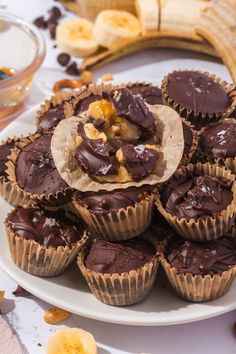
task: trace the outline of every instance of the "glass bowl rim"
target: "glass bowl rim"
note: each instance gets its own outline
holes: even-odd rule
[[[33,59],[29,65],[12,76],[4,80],[0,81],[0,90],[3,89],[8,88],[24,80],[26,77],[31,76],[36,72],[41,65],[45,57],[46,53],[46,45],[45,40],[40,31],[36,26],[28,22],[24,19],[11,13],[0,11],[0,20],[10,22],[17,27],[21,28],[23,30],[29,35],[31,35],[33,39],[36,44],[36,50]]]

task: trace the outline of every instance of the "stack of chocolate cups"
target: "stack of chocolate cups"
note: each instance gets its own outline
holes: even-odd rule
[[[158,210],[177,233],[166,242],[166,247],[163,251],[162,265],[172,286],[180,296],[188,300],[198,302],[212,300],[226,294],[236,274],[235,237],[236,193],[235,170],[236,144],[236,127],[234,118],[229,118],[233,113],[235,105],[235,88],[219,78],[202,71],[185,71],[175,71],[164,78],[162,85],[162,91],[164,103],[170,106],[191,122],[198,131],[198,143],[192,159],[196,164],[188,164],[179,168],[167,183],[156,191],[156,205]]]

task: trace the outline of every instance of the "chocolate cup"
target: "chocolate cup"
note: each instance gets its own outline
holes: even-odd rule
[[[193,138],[191,147],[189,151],[185,155],[184,152],[182,158],[178,167],[179,168],[188,164],[191,160],[196,151],[198,143],[198,133],[194,128],[194,127],[190,122],[183,118],[182,119],[183,124],[187,125],[191,130]]]
[[[236,213],[236,185],[235,176],[229,171],[224,168],[216,165],[198,163],[194,165],[190,164],[177,170],[173,177],[180,177],[184,175],[188,172],[198,171],[203,173],[204,175],[208,175],[216,177],[224,177],[234,182],[232,187],[233,199],[226,209],[212,216],[199,218],[198,220],[193,219],[187,220],[184,218],[179,218],[166,211],[162,204],[158,190],[155,191],[156,202],[156,206],[159,211],[177,233],[187,240],[198,242],[210,241],[218,238],[227,233],[234,224],[234,220]]]
[[[180,116],[185,118],[189,121],[194,125],[196,129],[200,129],[205,126],[209,124],[217,121],[221,118],[229,117],[233,111],[235,107],[235,102],[233,99],[231,106],[227,108],[226,112],[217,112],[213,114],[209,113],[201,113],[195,114],[193,110],[190,110],[174,101],[168,94],[167,85],[168,87],[168,75],[164,77],[161,85],[163,100],[163,104],[167,105],[172,108],[179,113]],[[210,73],[198,70],[191,70],[191,71],[200,73],[205,75],[210,78],[214,79],[216,81],[224,88],[227,93],[230,94],[234,88],[233,86],[229,84],[224,80]],[[184,71],[186,70],[181,70]]]
[[[218,164],[220,166],[224,166],[226,169],[231,171],[233,173],[231,174],[236,174],[236,156],[234,157],[227,157],[213,158],[209,158],[206,156],[204,156],[197,152],[196,157],[199,157],[199,160],[203,162],[206,162]],[[236,119],[232,118],[227,118],[219,121],[219,122],[226,123],[232,123],[236,124]],[[199,139],[201,135],[201,134],[204,130],[204,128],[202,128],[199,132]]]
[[[235,277],[236,273],[236,266],[235,266],[219,275],[193,275],[189,273],[183,274],[178,274],[176,268],[172,267],[167,261],[164,257],[161,262],[167,276],[171,284],[179,296],[187,300],[195,302],[203,302],[213,300],[218,298],[226,294],[230,287]]]
[[[120,274],[98,273],[90,270],[85,266],[84,261],[88,251],[87,246],[79,252],[77,263],[91,291],[98,300],[108,305],[119,306],[124,306],[134,304],[141,301],[147,297],[153,287],[160,259],[158,251],[155,257],[141,268]],[[151,238],[149,241],[152,242]],[[154,241],[154,246],[156,247]]]
[[[32,239],[28,240],[23,237],[19,236],[13,231],[11,227],[7,221],[5,221],[5,226],[7,234],[8,240],[9,249],[11,254],[12,259],[17,266],[23,270],[31,274],[39,276],[47,277],[51,277],[59,275],[63,273],[68,266],[69,266],[88,239],[87,233],[85,232],[80,240],[75,244],[71,248],[67,246],[52,247],[52,246],[47,247],[36,242]]]
[[[70,103],[70,102],[72,98],[73,97],[71,92],[61,92],[57,94],[46,100],[41,104],[39,109],[36,114],[35,123],[37,131],[39,129],[40,129],[39,125],[43,115],[48,112],[50,108],[55,107],[58,105],[63,105],[65,117],[68,118],[72,116],[74,112]],[[43,129],[46,130],[52,130],[56,128],[54,126],[53,128]]]
[[[151,222],[154,206],[154,197],[152,194],[140,202],[136,202],[134,206],[128,206],[126,209],[122,208],[116,211],[113,211],[106,214],[96,214],[91,211],[87,208],[79,204],[76,199],[72,199],[75,208],[88,227],[94,237],[111,241],[119,241],[126,240],[141,234],[147,229]]]
[[[66,204],[70,199],[73,193],[72,188],[68,187],[62,191],[58,191],[57,193],[43,194],[36,194],[24,191],[18,184],[16,178],[16,172],[15,170],[18,157],[24,147],[33,142],[42,135],[38,133],[36,133],[23,138],[18,142],[17,147],[14,148],[9,156],[9,160],[6,165],[8,166],[6,171],[11,185],[12,205],[24,205],[36,203],[40,203],[51,206],[56,206]]]
[[[13,206],[19,205],[19,204],[23,203],[24,205],[28,205],[33,204],[33,201],[27,196],[19,198],[16,194],[11,182],[6,176],[0,176],[0,196],[7,202]],[[19,140],[23,138],[23,136],[19,136],[21,137],[15,137],[6,139],[5,141],[1,142],[1,144],[8,143],[12,141],[18,142]]]

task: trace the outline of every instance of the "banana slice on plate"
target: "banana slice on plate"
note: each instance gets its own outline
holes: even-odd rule
[[[136,10],[141,23],[142,29],[142,34],[145,35],[149,35],[154,34],[158,31],[159,21],[159,11],[158,0],[136,0],[135,3]]]
[[[56,38],[57,44],[60,50],[74,56],[87,56],[97,51],[98,47],[99,47],[98,43],[95,38],[93,31],[93,25],[90,21],[83,19],[68,19],[62,23],[57,26],[56,33]]]
[[[67,328],[56,331],[51,337],[48,342],[47,350],[47,354],[74,354],[72,353],[81,354],[98,354],[97,346],[94,338],[92,334],[82,329],[76,328]]]
[[[138,37],[141,31],[141,25],[137,17],[128,12],[124,11],[114,10],[107,10],[100,12],[96,19],[94,26],[94,33],[97,40],[100,45],[107,48],[113,48],[129,41],[136,37]]]

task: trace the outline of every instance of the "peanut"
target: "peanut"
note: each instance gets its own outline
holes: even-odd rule
[[[45,312],[44,317],[45,322],[46,322],[49,324],[57,324],[67,319],[71,316],[71,313],[67,311],[56,307],[51,307],[53,308],[50,308]]]

